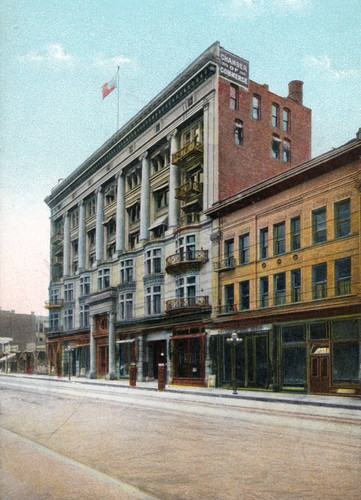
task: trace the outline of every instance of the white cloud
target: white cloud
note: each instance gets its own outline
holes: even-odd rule
[[[118,65],[127,64],[131,63],[133,61],[131,59],[123,56],[118,56],[111,58],[103,58],[101,53],[95,58],[94,65],[94,66],[98,67],[102,67],[107,69],[112,67],[114,68],[118,66]]]
[[[19,57],[20,62],[40,63],[44,63],[57,68],[64,66],[70,66],[75,62],[75,58],[69,54],[65,54],[63,47],[59,44],[51,44],[39,51],[32,51],[25,55]]]
[[[221,0],[217,2],[216,9],[218,14],[227,17],[244,17],[245,15],[254,16],[268,14],[271,12],[275,12],[288,14],[291,11],[300,12],[306,9],[310,4],[312,0],[225,0],[227,1]]]
[[[352,69],[346,70],[337,70],[332,67],[331,59],[326,55],[320,57],[316,57],[311,55],[304,56],[302,61],[304,65],[317,70],[336,80],[347,79],[360,74],[360,71]]]

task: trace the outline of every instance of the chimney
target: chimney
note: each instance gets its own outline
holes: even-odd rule
[[[356,138],[357,140],[361,140],[361,126],[356,134]]]
[[[301,105],[302,105],[303,101],[303,82],[298,80],[294,80],[290,82],[289,83],[289,91],[288,98],[292,100]]]

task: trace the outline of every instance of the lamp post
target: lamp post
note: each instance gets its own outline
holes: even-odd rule
[[[241,343],[243,339],[238,337],[237,332],[236,334],[235,332],[231,334],[231,337],[227,338],[227,342],[230,344],[231,348],[231,374],[232,384],[233,394],[237,394],[236,377],[236,346]]]

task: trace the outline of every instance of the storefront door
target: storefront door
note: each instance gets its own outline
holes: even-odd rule
[[[328,393],[329,391],[330,380],[329,371],[330,362],[329,355],[329,347],[316,346],[316,347],[311,348],[310,361],[310,392],[315,393]]]
[[[191,335],[184,337],[179,337],[173,338],[174,368],[174,383],[196,385],[204,385],[204,335]]]
[[[101,378],[106,376],[108,372],[108,346],[106,345],[99,345],[97,351],[97,376]]]
[[[166,364],[167,359],[166,352],[166,341],[164,340],[159,340],[161,341],[157,341],[153,342],[153,375],[154,379],[158,379],[158,364],[160,363],[164,363],[166,367]],[[165,369],[165,374],[166,372],[166,368]]]

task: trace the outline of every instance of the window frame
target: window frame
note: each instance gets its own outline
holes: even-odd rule
[[[300,216],[297,216],[290,219],[290,245],[291,251],[296,251],[301,249],[301,220]]]
[[[273,255],[276,256],[282,255],[286,253],[286,228],[285,221],[283,221],[273,225]],[[279,231],[282,227],[283,231],[283,235],[280,235]]]
[[[316,264],[312,266],[312,299],[315,300],[327,298],[327,262]],[[324,269],[324,279],[320,280],[317,280],[316,273],[322,269]]]
[[[334,229],[335,239],[341,239],[350,236],[351,232],[351,198],[347,198],[334,203]],[[347,218],[341,218],[340,209],[347,204]],[[344,235],[341,228],[345,223],[347,226],[347,231]]]
[[[322,244],[327,242],[327,210],[325,206],[319,208],[312,211],[312,244],[317,245]],[[323,220],[318,220],[318,216],[322,216]],[[323,236],[321,236],[324,235],[324,239]]]
[[[118,315],[120,320],[124,320],[133,319],[134,317],[134,293],[132,292],[123,292],[119,294],[118,301]]]
[[[110,288],[110,268],[104,268],[98,270],[97,279],[97,287],[98,291],[106,290],[106,289]]]
[[[252,111],[251,115],[253,120],[258,121],[262,120],[261,119],[261,98],[259,95],[255,94],[252,97]]]
[[[241,265],[245,265],[249,264],[249,254],[250,250],[249,239],[249,233],[245,233],[245,234],[239,236],[239,264]]]
[[[272,103],[271,110],[271,124],[272,128],[278,128],[279,126],[279,105],[276,103]]]
[[[349,295],[351,292],[351,257],[343,257],[345,258],[338,259],[334,261],[334,267],[335,289],[335,296],[340,296]],[[348,263],[349,271],[346,276],[339,277],[340,271],[341,270],[337,268],[347,261]]]

